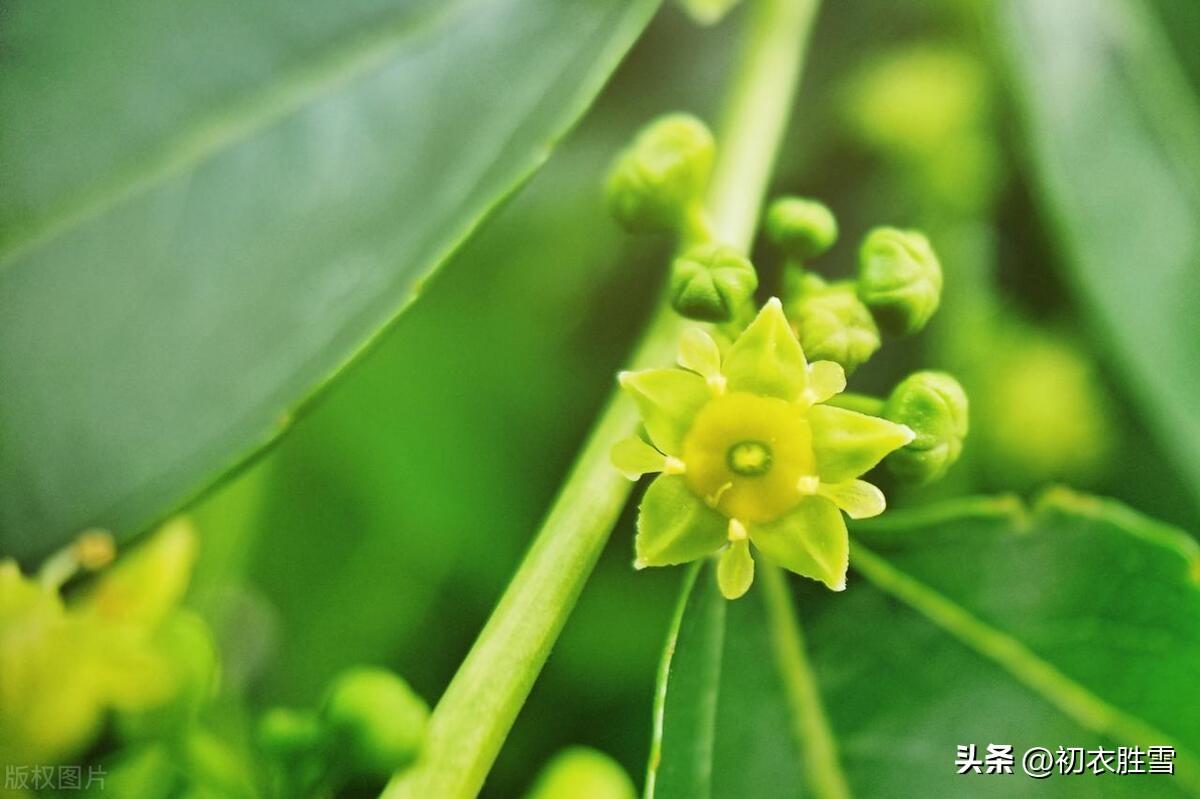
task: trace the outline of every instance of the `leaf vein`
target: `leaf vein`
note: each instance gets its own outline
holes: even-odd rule
[[[1109,703],[1048,662],[1015,638],[989,625],[934,589],[894,566],[857,542],[851,542],[851,565],[877,588],[903,602],[973,651],[997,664],[1019,682],[1085,728],[1116,739],[1151,745],[1171,745],[1176,749],[1177,776],[1193,793],[1200,794],[1200,758],[1155,726]]]

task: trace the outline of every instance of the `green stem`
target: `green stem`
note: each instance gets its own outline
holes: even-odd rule
[[[794,722],[794,732],[801,743],[806,775],[814,796],[820,799],[848,799],[850,792],[838,757],[835,739],[824,711],[816,680],[806,655],[803,636],[785,578],[779,567],[761,558],[758,565],[772,642]]]
[[[747,251],[753,240],[763,198],[790,114],[802,64],[819,0],[759,0],[749,11],[740,58],[724,111],[718,142],[721,156],[715,167],[709,194],[709,207],[718,239]]]
[[[383,793],[384,799],[456,799],[476,795],[612,531],[632,487],[608,462],[612,444],[635,431],[639,416],[629,399],[614,393],[606,404],[520,568],[432,714],[424,755],[415,766],[395,776]],[[750,246],[772,166],[783,134],[817,0],[757,0],[751,11],[740,60],[719,137],[720,154],[710,194],[711,219],[719,239],[747,251]],[[671,362],[681,323],[666,305],[658,310],[629,365],[634,370]]]

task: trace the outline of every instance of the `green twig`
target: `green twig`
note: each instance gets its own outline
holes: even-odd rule
[[[501,600],[432,714],[426,750],[417,765],[395,776],[384,792],[384,799],[455,799],[476,795],[582,589],[632,489],[608,462],[611,445],[637,428],[638,417],[631,401],[614,393],[602,412],[533,544]],[[721,155],[716,166],[710,194],[711,219],[718,239],[745,250],[751,244],[768,178],[784,132],[817,0],[757,0],[750,10],[741,57],[718,138]],[[664,365],[672,360],[680,323],[665,305],[656,315],[629,365],[634,369]]]

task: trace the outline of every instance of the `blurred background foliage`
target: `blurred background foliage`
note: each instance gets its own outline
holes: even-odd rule
[[[235,761],[243,757],[249,719],[270,705],[311,705],[338,671],[361,662],[389,666],[432,703],[436,701],[511,575],[656,295],[668,255],[665,242],[630,241],[604,215],[600,186],[609,159],[642,123],[665,110],[687,110],[713,121],[740,13],[723,26],[698,30],[674,6],[665,6],[590,113],[537,176],[484,225],[365,359],[345,374],[277,447],[194,509],[199,549],[187,605],[209,621],[222,665],[221,694],[206,713]],[[1102,319],[1090,313],[1063,267],[1063,252],[1031,184],[1028,147],[987,4],[964,1],[825,3],[775,184],[776,190],[821,198],[839,215],[842,240],[814,266],[829,276],[849,273],[862,234],[877,223],[923,228],[939,251],[947,277],[942,309],[927,333],[897,343],[854,376],[855,389],[884,393],[917,364],[956,372],[972,400],[972,433],[963,459],[945,482],[928,489],[885,488],[895,505],[916,505],[939,496],[1014,490],[1024,494],[1055,482],[1114,497],[1194,533],[1200,529],[1200,507],[1149,429],[1148,412],[1113,361]],[[610,754],[637,778],[645,766],[655,668],[680,577],[676,571],[632,572],[632,516],[619,526],[494,769],[485,796],[520,796],[542,764],[567,745],[590,745]],[[1200,91],[1200,7],[1186,0],[1156,0],[1152,8],[1193,85]],[[765,248],[755,256],[770,293],[778,266]]]

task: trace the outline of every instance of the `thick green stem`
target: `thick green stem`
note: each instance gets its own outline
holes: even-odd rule
[[[384,792],[384,799],[457,799],[476,795],[600,554],[632,488],[608,462],[611,445],[635,430],[639,418],[630,400],[614,393],[597,421],[525,559],[433,713],[424,754],[415,766],[395,776]],[[718,138],[720,154],[710,195],[711,220],[719,240],[746,250],[750,246],[774,159],[784,131],[817,0],[756,0],[750,12],[740,63]],[[681,324],[667,306],[658,311],[631,360],[630,369],[671,363]]]

